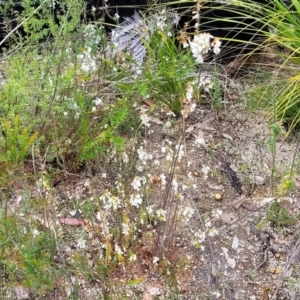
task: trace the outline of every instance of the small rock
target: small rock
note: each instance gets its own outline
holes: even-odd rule
[[[264,185],[266,183],[266,179],[264,177],[260,176],[254,176],[253,181],[256,185]]]
[[[239,238],[238,240],[237,236],[234,236],[232,244],[232,249],[237,250],[239,246]]]
[[[234,269],[236,267],[236,263],[235,259],[229,257],[228,253],[228,249],[224,247],[221,247],[222,251],[224,254],[226,260],[231,269]]]
[[[220,201],[222,200],[223,196],[223,194],[221,193],[216,193],[215,196],[215,200]]]
[[[18,300],[22,300],[29,299],[29,290],[26,288],[20,285],[15,287],[16,299]]]

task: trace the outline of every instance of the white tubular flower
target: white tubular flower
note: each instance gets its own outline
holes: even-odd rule
[[[213,209],[212,212],[212,217],[216,219],[219,219],[221,216],[222,215],[222,211],[218,209]]]
[[[124,253],[118,244],[115,244],[115,250],[116,254],[121,255]]]
[[[218,55],[220,53],[221,49],[220,47],[221,47],[222,42],[217,38],[215,38],[212,44],[213,47],[213,51],[215,55]]]
[[[137,259],[136,253],[135,255],[134,253],[130,255],[129,260],[131,262],[138,260]]]
[[[193,87],[194,82],[190,82],[187,84],[186,93],[186,99],[189,103],[191,101],[193,96],[194,90],[194,85]]]
[[[162,209],[158,209],[156,212],[156,214],[159,220],[162,221],[166,221],[166,211]]]
[[[194,233],[194,239],[195,237],[194,243],[197,244],[201,245],[201,243],[205,241],[206,235],[206,233],[202,231],[200,229]]]
[[[149,116],[146,114],[144,113],[140,115],[140,118],[142,122],[142,124],[146,126],[146,127],[150,127],[150,120],[151,120]]]
[[[80,237],[77,243],[77,247],[80,249],[85,249],[86,247],[86,240],[81,237]]]
[[[159,174],[161,175],[159,176],[161,181],[161,186],[164,187],[166,186],[166,182],[167,183],[165,174],[161,173],[163,174]]]
[[[122,223],[122,234],[127,235],[129,235],[130,231],[130,228],[128,224],[124,223]]]
[[[213,37],[211,34],[207,33],[202,33],[198,35],[195,35],[193,41],[189,41],[190,46],[193,56],[196,60],[197,63],[203,63],[204,57],[205,55],[211,51],[213,51],[216,55],[220,53],[220,51],[221,41],[218,39]]]
[[[215,228],[211,228],[210,230],[209,228],[208,235],[208,236],[212,237],[217,235],[218,234],[218,230]]]
[[[94,72],[97,68],[96,62],[94,58],[89,54],[91,53],[85,52],[87,53],[78,55],[78,59],[81,60],[81,70],[85,72]]]
[[[130,203],[131,205],[136,207],[138,208],[142,203],[142,198],[140,194],[135,194],[137,195],[131,195],[130,198]]]
[[[96,107],[102,104],[103,103],[101,98],[99,98],[97,97],[96,99],[92,101],[95,107]]]
[[[141,181],[141,177],[137,176],[136,176],[131,184],[131,186],[132,186],[134,190],[139,191],[141,190],[141,185],[142,187]]]
[[[209,76],[201,75],[199,81],[199,87],[203,88],[206,92],[209,92],[213,87],[214,86],[212,78]]]
[[[143,164],[145,165],[148,160],[152,160],[153,156],[152,155],[147,153],[143,148],[142,145],[137,151],[139,158],[142,163]]]
[[[105,192],[100,198],[100,199],[102,202],[104,210],[112,209],[115,210],[119,207],[121,202],[119,198],[115,196],[112,195],[109,191],[105,191]]]

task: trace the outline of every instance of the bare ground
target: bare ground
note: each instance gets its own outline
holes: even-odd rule
[[[300,205],[299,194],[300,178],[296,171],[294,178],[294,189],[282,192],[282,185],[294,160],[297,169],[299,164],[297,141],[293,138],[285,138],[282,133],[276,142],[275,157],[270,150],[270,132],[266,114],[258,110],[250,113],[234,84],[244,85],[242,80],[236,79],[227,88],[224,96],[225,108],[217,112],[209,98],[202,99],[196,110],[183,124],[181,120],[166,117],[165,111],[159,111],[151,116],[150,127],[143,129],[143,149],[153,157],[144,165],[136,159],[131,164],[118,163],[102,162],[93,166],[88,166],[79,173],[62,172],[46,187],[34,181],[29,185],[31,191],[25,195],[23,181],[16,185],[10,198],[8,210],[12,213],[18,210],[27,200],[38,206],[33,200],[40,195],[48,201],[39,214],[29,216],[43,224],[47,230],[52,230],[59,217],[74,217],[75,210],[77,220],[90,219],[78,227],[63,225],[57,232],[59,241],[55,261],[60,268],[71,266],[74,253],[83,253],[91,274],[89,282],[80,272],[68,272],[64,279],[56,283],[54,291],[45,295],[45,299],[66,299],[76,294],[79,299],[226,299],[276,300],[275,299],[300,299],[300,250],[298,217]],[[137,255],[137,260],[131,263],[116,263],[108,275],[100,276],[96,265],[106,254],[102,246],[108,238],[103,232],[103,223],[110,220],[100,205],[93,207],[93,215],[87,216],[82,208],[102,195],[105,189],[113,190],[117,174],[128,177],[149,174],[149,189],[146,196],[149,205],[165,206],[168,216],[175,216],[177,207],[189,207],[193,212],[188,222],[172,218],[168,221],[139,227],[139,238],[130,247]],[[275,202],[293,216],[294,220],[284,225],[285,219],[274,207]],[[18,299],[30,299],[30,294],[23,288],[22,293],[15,288],[10,295],[15,291]],[[82,235],[86,235],[86,247],[78,248],[78,241]],[[199,244],[194,243],[197,231],[206,235]],[[184,154],[175,160],[176,145],[180,145]],[[173,149],[173,160],[168,160],[168,149]],[[166,174],[166,185],[161,182],[161,174]],[[136,146],[133,142],[126,152],[132,151]],[[178,187],[172,185],[172,179],[178,183]]]

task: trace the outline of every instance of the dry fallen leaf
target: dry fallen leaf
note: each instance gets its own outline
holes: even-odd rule
[[[292,200],[292,198],[284,198],[280,200],[281,205],[291,214],[295,213],[294,212],[293,198]]]
[[[153,298],[148,292],[144,292],[143,295],[143,300],[152,300]]]
[[[150,108],[154,106],[154,104],[152,100],[148,98],[149,99],[144,99],[143,102],[150,107]]]
[[[193,126],[189,126],[185,131],[185,133],[190,133],[194,130],[194,126],[192,125]]]
[[[235,259],[229,257],[228,253],[228,249],[224,247],[221,247],[222,250],[224,254],[226,260],[231,269],[234,269],[236,265],[236,263]]]
[[[245,201],[241,203],[242,206],[249,211],[257,211],[258,208],[247,201]]]
[[[151,122],[152,122],[158,125],[162,125],[165,123],[159,119],[155,117],[150,116],[149,118]]]
[[[205,146],[203,147],[207,148],[207,146],[204,139],[204,134],[202,130],[200,129],[198,129],[193,135],[195,139],[195,142],[196,146],[200,147],[201,146]]]
[[[84,221],[85,220],[74,218],[59,218],[60,223],[62,224],[74,226],[80,226],[85,224]]]
[[[233,141],[233,138],[229,135],[225,133],[222,133],[223,137],[224,137],[230,140],[231,141]]]
[[[245,195],[241,195],[241,196],[237,198],[237,199],[232,202],[232,206],[236,209],[238,209],[246,199]]]
[[[266,179],[264,177],[260,176],[254,176],[252,180],[254,184],[258,185],[262,185],[266,183]]]
[[[224,190],[224,186],[222,185],[208,184],[209,188],[216,190]]]
[[[258,200],[260,208],[261,207],[262,207],[270,203],[276,199],[275,197],[268,197]]]

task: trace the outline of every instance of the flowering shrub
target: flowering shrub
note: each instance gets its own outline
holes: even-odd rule
[[[193,40],[189,42],[190,47],[193,54],[193,56],[196,60],[197,63],[203,63],[205,55],[207,55],[211,50],[216,55],[220,54],[221,48],[220,50],[221,45],[221,41],[218,39],[213,37],[211,34],[207,33],[201,33],[199,34],[194,36]]]

